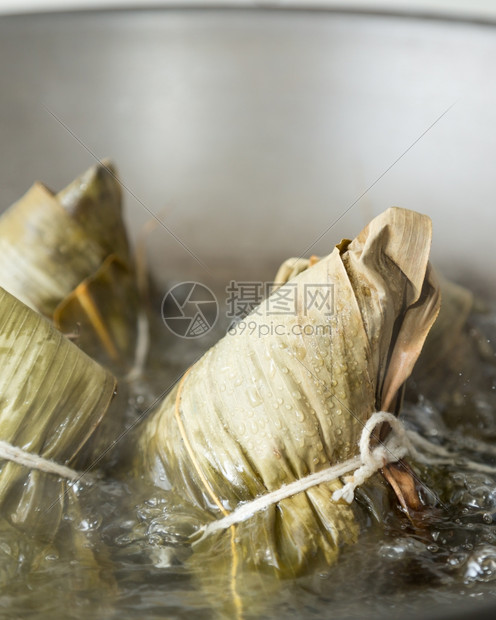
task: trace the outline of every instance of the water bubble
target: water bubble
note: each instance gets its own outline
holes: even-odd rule
[[[101,525],[101,521],[102,521],[101,517],[95,517],[91,519],[90,518],[81,520],[80,524],[79,525],[79,529],[82,531],[89,531],[96,530]]]
[[[471,555],[467,562],[465,574],[465,579],[468,581],[489,582],[496,579],[496,549],[488,544],[480,548]]]
[[[466,553],[460,552],[455,552],[450,555],[448,559],[448,563],[452,566],[462,566],[466,563],[468,555]]]
[[[425,552],[425,547],[419,540],[404,538],[399,538],[391,543],[382,545],[379,550],[380,556],[390,559],[398,559],[410,556],[416,556]]]

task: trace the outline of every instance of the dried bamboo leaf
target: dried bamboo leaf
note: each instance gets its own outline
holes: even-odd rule
[[[87,353],[97,359],[105,352],[105,357],[113,363],[132,359],[136,346],[137,335],[136,330],[138,311],[138,294],[134,274],[117,256],[113,255],[108,257],[97,272],[78,285],[56,308],[53,317],[54,325],[64,333],[76,333],[76,344]]]
[[[44,318],[0,288],[0,378],[2,406],[0,410],[0,439],[33,454],[71,466],[76,456],[105,414],[114,395],[116,383],[112,375],[87,356],[65,338]],[[62,511],[65,482],[54,475],[32,470],[11,461],[2,461],[0,468],[0,510],[13,524],[51,539],[56,532]],[[43,511],[53,505],[49,512]]]
[[[57,194],[56,198],[73,219],[85,230],[89,237],[95,241],[105,250],[106,254],[116,254],[128,265],[132,264],[128,239],[122,215],[122,193],[115,169],[109,160],[104,161],[92,167]]]
[[[49,317],[57,305],[84,279],[97,270],[105,256],[104,250],[86,234],[83,228],[68,215],[50,191],[40,183],[35,183],[25,195],[0,216],[0,285],[23,302]]]
[[[388,360],[387,372],[384,377],[381,400],[376,406],[381,409],[394,412],[399,410],[401,394],[400,389],[410,375],[421,352],[434,320],[439,312],[440,300],[439,285],[430,264],[419,268],[419,273],[425,272],[425,278],[423,282],[411,280],[414,295],[419,299],[418,306],[406,311],[401,325],[392,342],[392,347],[386,359]],[[417,491],[418,485],[409,467],[405,463],[400,469],[394,464],[386,467],[383,472],[396,494],[403,508],[407,512],[420,510],[420,498]],[[288,259],[280,268],[275,280],[283,282],[293,278],[295,274],[300,273],[310,267],[312,261],[304,259]],[[380,436],[383,441],[390,430],[387,426],[380,431]],[[423,239],[417,237],[417,242],[422,245]],[[343,241],[341,245],[347,246],[348,241]],[[369,232],[366,228],[362,235]]]
[[[279,268],[274,279],[274,288],[284,285],[287,282],[312,266],[311,260],[303,257],[292,257],[283,262]],[[313,264],[314,264],[321,259],[316,259]]]
[[[280,298],[295,295],[297,311],[278,316],[283,329],[268,332],[266,328],[275,322],[270,310],[274,295],[245,319],[254,328],[227,335],[199,360],[142,429],[136,457],[136,471],[150,477],[157,486],[171,486],[176,492],[212,514],[232,511],[237,505],[321,469],[355,456],[363,425],[373,411],[392,401],[392,389],[404,380],[438,310],[437,284],[430,276],[428,260],[431,238],[431,221],[425,216],[395,207],[378,216],[354,241],[342,241],[329,256],[303,272],[275,292]],[[237,563],[255,566],[271,566],[279,574],[297,574],[319,560],[329,563],[335,560],[342,543],[356,541],[360,516],[356,506],[331,502],[332,492],[342,484],[338,481],[316,487],[283,501],[235,527]],[[320,292],[333,291],[334,308],[307,304],[309,286]],[[222,544],[229,547],[229,531],[201,544]]]
[[[0,217],[0,285],[32,308],[54,320],[55,324],[67,334],[80,333],[77,345],[96,358],[106,362],[110,359],[114,368],[127,366],[133,357],[137,336],[139,296],[126,233],[121,211],[121,190],[113,168],[108,161],[93,167],[55,196],[46,187],[37,183],[16,203]]]
[[[493,388],[495,376],[494,370],[496,355],[494,348],[494,339],[486,321],[487,309],[466,289],[441,277],[440,281],[441,295],[441,307],[439,315],[427,339],[426,344],[412,374],[412,380],[407,395],[408,400],[417,402],[419,395],[431,402],[441,413],[444,423],[449,427],[459,429],[463,427],[467,433],[480,437],[494,437],[495,432],[494,407],[495,401]]]
[[[462,333],[474,304],[473,294],[467,289],[438,275],[441,295],[441,305],[439,314],[434,324],[420,356],[414,375],[417,380],[428,379],[436,369],[443,365],[446,367],[452,352],[459,343]]]

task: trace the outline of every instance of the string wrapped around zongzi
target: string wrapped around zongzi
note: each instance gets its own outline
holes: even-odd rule
[[[141,430],[135,458],[135,472],[165,489],[171,489],[195,506],[204,509],[207,520],[223,517],[241,504],[356,455],[364,424],[375,410],[395,411],[399,390],[411,372],[439,306],[438,288],[428,263],[432,224],[427,216],[393,207],[376,218],[353,241],[343,240],[330,255],[287,282],[203,356],[183,378]],[[333,491],[342,487],[340,479],[298,493],[199,543],[197,548],[210,549],[217,562],[231,562],[231,572],[236,573],[240,565],[269,569],[281,575],[295,575],[320,562],[333,563],[342,544],[357,540],[360,517],[358,506],[332,500]],[[281,301],[294,300],[290,312]]]
[[[53,558],[72,557],[74,568],[72,579],[79,587],[104,592],[108,597],[113,587],[111,580],[102,579],[100,560],[106,561],[104,550],[92,548],[86,533],[80,525],[85,519],[85,509],[80,503],[78,493],[85,485],[85,479],[74,468],[83,467],[102,453],[95,454],[91,444],[104,419],[113,415],[109,408],[115,396],[116,382],[110,372],[99,365],[65,337],[45,318],[0,288],[0,464],[0,545],[2,549],[2,567],[0,571],[0,589],[7,586],[12,593],[14,587],[11,583],[13,576],[53,569]]]
[[[72,467],[76,457],[103,419],[114,396],[116,385],[114,377],[90,358],[53,327],[46,319],[0,288],[0,394],[2,405],[0,412],[0,440],[33,455]],[[66,498],[66,481],[58,475],[44,472],[42,466],[38,467],[11,460],[3,460],[0,455],[0,507],[2,515],[12,524],[42,538],[51,539],[55,534],[63,514]]]

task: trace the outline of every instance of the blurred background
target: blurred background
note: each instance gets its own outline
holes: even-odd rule
[[[341,237],[353,237],[374,215],[394,204],[430,214],[434,224],[433,259],[446,274],[494,297],[496,116],[496,89],[494,78],[496,4],[488,1],[347,2],[226,3],[237,8],[177,5],[164,9],[152,8],[167,3],[147,2],[147,10],[131,10],[137,2],[0,2],[0,11],[15,13],[0,17],[0,209],[4,209],[39,179],[56,191],[99,158],[109,156],[115,161],[125,187],[126,216],[136,234],[153,217],[160,219],[147,244],[158,280],[197,279],[209,284],[238,280],[270,279],[279,263],[290,255],[327,254]],[[129,7],[120,11],[29,14],[29,10],[83,7]]]
[[[85,9],[133,8],[179,6],[263,6],[292,7],[296,6],[304,8],[315,7],[323,7],[362,10],[367,9],[388,11],[429,12],[443,13],[450,16],[456,15],[461,16],[479,17],[496,16],[496,7],[493,0],[365,0],[358,1],[350,0],[280,0],[268,1],[262,0],[255,2],[248,0],[220,0],[213,2],[209,0],[147,0],[143,1],[129,0],[0,0],[0,10],[8,12]]]

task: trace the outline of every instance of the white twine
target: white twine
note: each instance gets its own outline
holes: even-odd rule
[[[346,485],[334,492],[332,498],[336,502],[342,499],[349,503],[353,502],[355,489],[382,467],[389,463],[398,461],[413,449],[411,442],[401,422],[392,414],[388,412],[375,412],[365,423],[359,443],[360,455],[283,486],[277,490],[266,494],[239,506],[230,514],[220,519],[207,524],[204,528],[203,537],[246,520],[255,514],[285,499],[323,483],[333,481],[354,471],[353,476],[346,479]],[[370,440],[372,433],[376,427],[385,422],[390,425],[391,431],[386,440],[372,449],[370,445]]]
[[[55,474],[61,477],[74,481],[81,480],[81,474],[67,466],[61,465],[53,461],[31,453],[0,439],[0,459],[8,460],[20,465],[47,473]]]
[[[396,462],[408,455],[422,463],[434,465],[454,464],[457,456],[441,446],[433,444],[414,431],[406,429],[396,416],[388,412],[381,411],[372,414],[364,426],[359,443],[360,455],[343,462],[302,478],[239,506],[231,513],[220,519],[209,523],[201,529],[203,533],[201,539],[215,532],[226,529],[233,525],[244,521],[266,508],[294,495],[326,482],[331,482],[353,471],[353,476],[346,476],[344,486],[333,493],[332,500],[336,502],[342,499],[350,504],[354,498],[355,490],[386,464]],[[371,435],[378,425],[386,422],[392,430],[385,440],[380,442],[372,448],[370,444]],[[496,467],[474,462],[468,459],[463,459],[462,467],[476,471],[496,474]]]
[[[237,507],[233,512],[222,518],[203,526],[203,538],[217,531],[224,530],[237,523],[243,522],[255,514],[283,500],[323,483],[331,482],[352,472],[353,476],[347,476],[343,487],[333,492],[332,500],[336,502],[342,499],[350,504],[354,499],[355,490],[386,464],[396,462],[408,454],[420,462],[427,464],[454,464],[457,456],[443,447],[432,443],[414,431],[406,429],[396,416],[388,412],[377,412],[372,414],[364,425],[359,444],[360,454],[334,466],[309,475]],[[14,446],[8,442],[0,439],[0,460],[7,460],[31,469],[53,474],[75,482],[83,479],[83,474],[66,466]],[[372,448],[369,441],[376,426],[386,422],[392,429],[386,439]],[[485,473],[496,473],[496,467],[472,461],[464,458],[460,465],[467,469]]]

